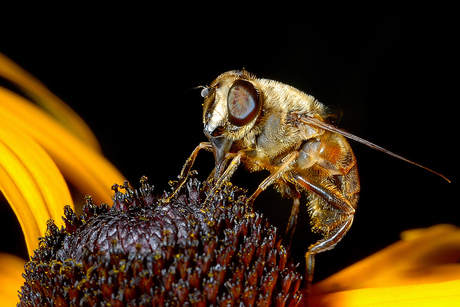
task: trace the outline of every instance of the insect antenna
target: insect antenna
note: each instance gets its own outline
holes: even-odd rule
[[[368,146],[372,148],[404,161],[419,167],[437,175],[441,177],[445,180],[450,183],[451,182],[448,178],[441,174],[436,172],[431,169],[424,166],[406,158],[390,151],[384,148],[348,132],[347,131],[321,121],[316,118],[309,116],[302,115],[300,120],[305,123],[313,125],[325,130],[332,132],[337,133],[347,138],[358,142]]]
[[[200,86],[193,87],[186,90],[187,91],[199,89],[203,89],[201,91],[201,97],[203,97],[203,98],[207,96],[212,88],[207,86],[200,85]]]

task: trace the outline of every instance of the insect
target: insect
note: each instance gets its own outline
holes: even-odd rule
[[[356,159],[346,138],[359,142],[435,173],[429,169],[336,127],[342,114],[322,104],[312,96],[286,84],[271,80],[257,78],[246,70],[224,72],[208,86],[202,86],[204,132],[210,142],[201,142],[192,153],[183,168],[175,189],[170,197],[184,184],[198,153],[202,149],[213,152],[215,160],[215,169],[211,175],[217,180],[214,188],[217,189],[230,179],[233,173],[240,164],[252,172],[267,170],[271,173],[250,197],[248,202],[253,202],[259,194],[272,184],[282,196],[293,199],[293,203],[285,237],[290,240],[296,226],[301,194],[305,193],[309,199],[307,205],[311,220],[312,230],[322,235],[321,239],[309,247],[305,255],[306,263],[306,280],[310,286],[313,276],[315,254],[334,248],[352,226],[359,196],[360,188]]]

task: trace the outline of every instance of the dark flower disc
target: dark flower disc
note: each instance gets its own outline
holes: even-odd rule
[[[276,228],[270,224],[246,202],[244,191],[230,184],[217,192],[209,203],[203,204],[213,184],[190,179],[177,195],[166,202],[168,194],[164,193],[163,198],[154,196],[153,189],[143,176],[140,189],[133,190],[126,181],[123,186],[114,185],[113,207],[103,204],[96,206],[88,196],[82,214],[79,218],[69,206],[65,208],[65,226],[60,231],[53,221],[49,221],[46,236],[40,239],[39,247],[26,265],[24,274],[25,282],[21,289],[19,306],[297,306],[301,298],[299,291],[301,277],[276,232]]]

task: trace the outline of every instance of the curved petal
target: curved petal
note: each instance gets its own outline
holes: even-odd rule
[[[26,261],[20,258],[10,254],[0,253],[0,306],[15,306],[19,302],[18,295],[18,290],[20,289],[24,282],[22,275]]]
[[[72,133],[79,137],[84,142],[100,152],[100,148],[96,138],[84,121],[67,105],[44,86],[41,82],[4,55],[0,53],[0,76],[15,84],[26,94],[30,97],[44,109],[48,112]]]
[[[69,190],[65,181],[56,165],[42,147],[26,134],[17,131],[3,122],[0,126],[0,189],[12,207],[22,227],[30,256],[38,246],[38,237],[43,237],[46,230],[46,221],[52,217],[58,224],[61,222],[62,210],[63,205],[73,205]]]
[[[380,306],[410,306],[409,302],[415,306],[449,306],[460,305],[460,228],[452,225],[441,224],[429,228],[413,230],[402,233],[402,240],[394,244],[314,285],[308,299],[313,306],[371,306],[370,301]]]
[[[402,234],[404,239],[343,270],[324,280],[313,285],[312,290],[317,293],[331,292],[362,288],[379,287],[416,284],[460,279],[460,264],[456,263],[460,260],[460,228],[452,225],[441,224],[422,230],[417,230],[417,236],[414,230]]]
[[[0,125],[7,125],[14,127],[35,139],[48,153],[53,159],[66,178],[83,193],[88,193],[92,195],[96,202],[106,202],[110,203],[112,192],[109,188],[115,183],[119,183],[124,181],[123,177],[113,165],[108,161],[97,151],[83,142],[78,138],[60,125],[56,120],[22,97],[4,88],[0,88],[0,114],[2,114],[2,119]]]
[[[453,281],[405,286],[392,287],[369,288],[325,294],[327,295],[314,296],[308,300],[308,306],[347,307],[408,307],[412,306],[417,307],[431,307],[460,306],[460,280],[453,280]]]

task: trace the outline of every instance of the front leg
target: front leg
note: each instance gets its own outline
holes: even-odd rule
[[[298,156],[299,152],[297,151],[292,152],[282,159],[282,164],[262,182],[254,193],[248,198],[248,203],[252,204],[257,196],[264,190],[274,182],[279,176],[285,172],[288,168],[295,160]],[[218,179],[212,191],[208,196],[205,203],[210,201],[216,191],[222,187],[224,183],[228,181],[234,172],[241,161],[242,158],[246,156],[246,152],[243,150],[241,150],[236,153],[227,153],[225,159],[232,158],[231,162],[224,172]]]
[[[212,201],[213,198],[218,190],[222,188],[222,187],[226,182],[230,180],[231,177],[240,163],[242,157],[246,155],[244,151],[240,150],[242,151],[240,151],[236,153],[227,153],[225,157],[225,160],[232,158],[232,159],[229,165],[225,170],[221,176],[217,178],[217,180],[214,186],[208,195],[204,203],[205,204],[207,204]],[[215,174],[215,169],[213,170],[214,174]]]
[[[194,150],[190,156],[186,161],[183,167],[179,176],[179,179],[173,191],[168,197],[164,198],[163,197],[163,202],[169,202],[177,193],[186,181],[187,180],[190,173],[192,167],[195,161],[196,157],[201,149],[204,149],[208,151],[212,151],[212,146],[210,142],[201,142]]]

